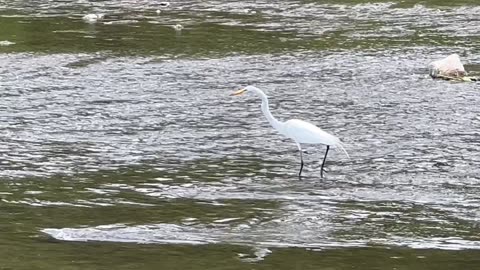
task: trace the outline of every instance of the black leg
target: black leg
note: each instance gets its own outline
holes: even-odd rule
[[[329,149],[329,145],[327,145],[327,147],[323,161],[321,167],[321,178],[323,178],[324,165],[325,165],[326,160]]]
[[[303,169],[304,164],[303,159],[303,155],[302,151],[301,146],[297,141],[296,143],[300,153],[301,165],[299,173],[299,178],[301,178],[301,174]]]
[[[301,149],[300,151],[301,165],[299,173],[299,177],[301,177],[301,175],[303,168],[304,164],[303,159],[303,155]]]

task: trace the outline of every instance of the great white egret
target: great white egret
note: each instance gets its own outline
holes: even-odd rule
[[[337,137],[326,132],[314,125],[305,121],[297,119],[293,119],[283,122],[279,121],[273,117],[269,109],[269,105],[268,98],[264,92],[258,88],[253,86],[248,86],[231,94],[233,96],[241,95],[247,92],[252,92],[259,96],[262,100],[261,109],[268,121],[272,126],[275,129],[281,134],[293,140],[296,144],[300,152],[301,164],[299,175],[300,178],[304,164],[301,144],[321,144],[326,145],[326,152],[321,167],[321,177],[323,178],[324,167],[328,152],[331,146],[333,148],[339,147],[348,158],[348,155],[341,142]]]

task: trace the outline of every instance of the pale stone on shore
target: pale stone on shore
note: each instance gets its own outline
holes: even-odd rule
[[[463,65],[460,60],[459,54],[452,54],[447,57],[443,59],[432,62],[429,65],[430,71],[430,75],[435,78],[438,77],[450,77],[457,78],[462,77],[467,75]]]

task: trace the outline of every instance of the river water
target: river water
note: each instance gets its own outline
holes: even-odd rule
[[[435,81],[428,77],[427,64],[451,53],[459,53],[468,70],[479,73],[480,7],[477,1],[403,1],[399,2],[346,0],[338,1],[177,1],[164,8],[158,1],[87,1],[83,0],[33,1],[0,1],[0,190],[1,202],[0,269],[475,269],[479,267],[480,231],[480,98],[478,84]],[[279,119],[302,118],[341,138],[351,158],[331,150],[324,179],[320,178],[320,165],[326,147],[306,144],[304,178],[298,180],[299,154],[295,144],[273,131],[260,111],[260,101],[255,95],[229,96],[235,89],[252,84],[268,93],[273,114]],[[103,21],[84,23],[82,16],[89,13],[104,13]]]

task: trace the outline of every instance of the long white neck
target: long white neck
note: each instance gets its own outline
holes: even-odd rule
[[[278,130],[281,131],[282,126],[282,122],[281,122],[274,118],[270,111],[269,106],[268,98],[267,98],[266,94],[259,89],[256,89],[256,94],[260,96],[262,100],[261,109],[268,121],[272,126],[273,128]]]

